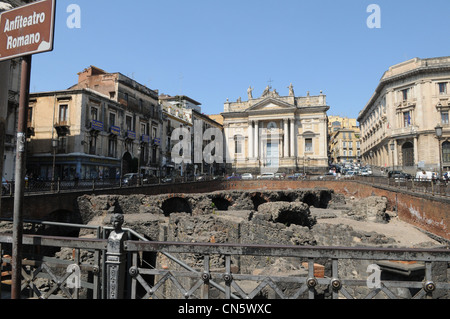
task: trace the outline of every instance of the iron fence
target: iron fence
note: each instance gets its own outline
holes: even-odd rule
[[[216,244],[209,243],[151,242],[129,229],[123,229],[129,233],[128,239],[123,242],[122,254],[124,271],[108,272],[108,234],[112,228],[52,223],[46,225],[86,228],[92,232],[94,238],[75,238],[29,235],[24,236],[25,252],[22,273],[22,291],[27,297],[46,298],[66,298],[107,299],[111,297],[109,290],[113,283],[122,282],[124,299],[176,299],[181,298],[198,299],[251,299],[256,298],[303,299],[324,298],[328,299],[391,298],[450,298],[450,284],[447,276],[450,260],[450,250],[445,248],[429,249],[378,248],[374,247],[331,247]],[[10,261],[9,253],[12,239],[9,234],[0,235],[1,264],[0,291],[8,285],[8,272]],[[277,270],[279,260],[290,265],[291,271]],[[66,249],[66,254],[56,253],[62,250]]]

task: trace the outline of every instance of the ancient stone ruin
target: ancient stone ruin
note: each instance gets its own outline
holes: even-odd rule
[[[293,190],[267,191],[263,190],[247,191],[225,191],[202,194],[168,194],[152,196],[141,195],[123,196],[116,195],[102,196],[81,196],[78,201],[82,221],[86,224],[108,225],[110,213],[117,212],[124,214],[125,220],[124,227],[130,228],[152,241],[248,244],[331,246],[372,246],[393,247],[403,245],[394,239],[371,229],[356,230],[344,221],[363,221],[368,224],[386,224],[397,215],[390,208],[386,198],[373,196],[358,200],[346,198],[328,189],[299,189]],[[234,262],[236,272],[251,274],[278,274],[307,276],[307,263],[301,261],[284,258],[275,259],[248,257],[242,257]],[[340,271],[346,276],[357,278],[365,278],[368,264],[351,261],[340,261]],[[176,269],[176,265],[162,255],[150,257],[156,267]],[[324,276],[331,276],[331,265],[329,260],[319,260],[317,267],[322,270]],[[183,256],[191,267],[201,268],[202,258],[198,256]],[[212,269],[224,269],[224,259],[220,256],[210,259]],[[329,294],[328,287],[318,288],[318,294],[325,298]],[[323,222],[339,218],[344,222],[334,223]],[[419,244],[419,246],[436,244],[430,240]],[[264,297],[274,297],[269,290]],[[172,291],[168,286],[166,293],[169,297]]]

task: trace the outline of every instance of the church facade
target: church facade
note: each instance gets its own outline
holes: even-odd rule
[[[240,98],[235,102],[227,101],[224,105],[223,119],[225,147],[228,171],[236,174],[247,173],[258,174],[266,172],[279,173],[321,173],[326,171],[328,167],[327,136],[327,112],[329,108],[326,102],[326,97],[322,92],[316,96],[312,96],[308,93],[303,97],[296,97],[291,83],[288,96],[282,96],[275,90],[268,86],[259,98],[253,98],[253,87],[248,87],[248,100],[244,101]]]

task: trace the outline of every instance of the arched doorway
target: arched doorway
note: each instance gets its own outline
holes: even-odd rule
[[[133,159],[130,153],[128,152],[127,152],[123,155],[122,162],[122,174],[124,175],[132,172],[132,165]]]
[[[414,160],[414,145],[410,142],[405,142],[402,146],[402,152],[403,166],[413,166],[415,165]]]

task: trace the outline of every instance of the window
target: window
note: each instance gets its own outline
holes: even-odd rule
[[[441,114],[441,123],[444,124],[449,124],[449,111],[442,111]]]
[[[402,95],[403,101],[407,101],[409,97],[409,89],[405,89],[401,91],[402,93]]]
[[[132,122],[132,117],[130,116],[126,116],[126,126],[128,131],[133,131]]]
[[[349,149],[353,149],[353,142],[350,141],[349,144]]]
[[[32,122],[33,116],[33,107],[29,107],[28,110],[28,115],[27,113],[28,119],[28,126],[30,126]]]
[[[238,154],[242,154],[242,137],[238,135],[236,136],[235,137],[235,153]]]
[[[157,136],[157,129],[158,128],[154,127],[152,129],[152,139],[155,139]]]
[[[347,142],[345,141],[343,141],[343,148],[347,148]]]
[[[91,120],[98,120],[98,109],[95,107],[91,107]]]
[[[60,105],[59,108],[59,123],[67,123],[68,117],[68,105]]]
[[[443,163],[450,163],[450,142],[447,141],[442,144],[442,157]]]
[[[117,141],[116,139],[109,139],[108,148],[108,156],[111,157],[115,158],[116,157]]]
[[[145,123],[141,123],[141,135],[147,135],[147,127]]]
[[[447,83],[445,82],[440,82],[442,83],[438,83],[439,89],[439,94],[447,94]]]
[[[309,138],[305,139],[305,152],[313,152],[313,145],[312,138]]]
[[[116,118],[116,114],[114,113],[110,113],[109,118],[109,123],[110,127],[115,126]]]
[[[403,113],[403,117],[404,127],[409,127],[411,124],[411,115],[410,111],[407,111]]]
[[[97,138],[98,137],[93,136],[90,138],[89,147],[89,154],[92,155],[96,155]]]

